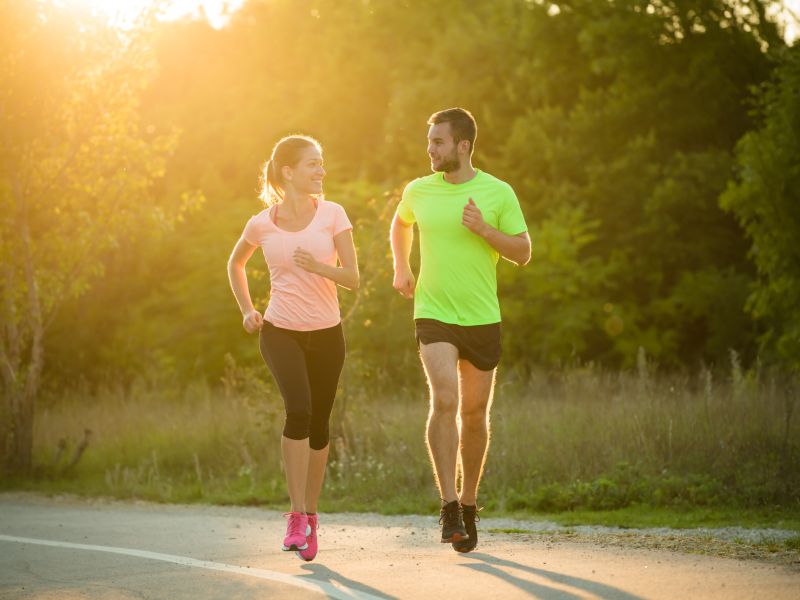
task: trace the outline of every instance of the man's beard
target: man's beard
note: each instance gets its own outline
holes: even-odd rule
[[[438,166],[432,166],[432,170],[435,172],[444,172],[446,173],[456,171],[461,167],[461,163],[455,151],[452,154],[442,159]]]

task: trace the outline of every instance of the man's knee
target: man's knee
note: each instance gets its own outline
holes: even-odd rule
[[[438,416],[451,416],[455,417],[458,407],[458,394],[457,389],[446,387],[435,390],[432,385],[430,405],[431,412]]]
[[[468,428],[474,429],[483,428],[486,426],[488,414],[488,402],[466,407],[462,406],[460,414],[462,425]]]
[[[444,376],[430,377],[428,382],[431,400],[431,409],[435,412],[454,412],[457,410],[459,401],[458,379]]]

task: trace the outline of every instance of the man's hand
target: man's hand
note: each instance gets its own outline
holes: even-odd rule
[[[319,269],[319,264],[310,252],[298,246],[294,252],[293,259],[296,265],[308,272],[314,273],[318,273]]]
[[[415,277],[413,273],[410,269],[397,269],[396,267],[393,282],[393,287],[403,296],[410,299],[414,297],[415,283]]]
[[[245,330],[249,333],[253,333],[261,329],[263,325],[263,317],[259,311],[253,309],[244,314],[243,325]]]
[[[462,224],[475,234],[483,237],[488,226],[485,221],[481,212],[470,196],[467,203],[464,207],[462,215]]]

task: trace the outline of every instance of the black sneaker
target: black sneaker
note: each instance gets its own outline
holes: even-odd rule
[[[465,553],[473,550],[477,547],[478,539],[476,524],[480,519],[478,514],[479,510],[476,505],[462,505],[463,522],[468,535],[468,539],[452,543],[453,549],[459,552]]]
[[[454,543],[466,539],[468,536],[462,518],[461,506],[457,500],[443,505],[440,512],[440,519],[439,521],[442,526],[442,532],[441,543]]]

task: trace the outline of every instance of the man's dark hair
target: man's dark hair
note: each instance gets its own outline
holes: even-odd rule
[[[469,153],[471,155],[473,151],[477,133],[477,124],[472,114],[467,110],[460,108],[451,108],[434,113],[429,119],[427,123],[431,125],[445,123],[449,123],[452,136],[456,144],[463,140],[468,140],[470,144]]]

